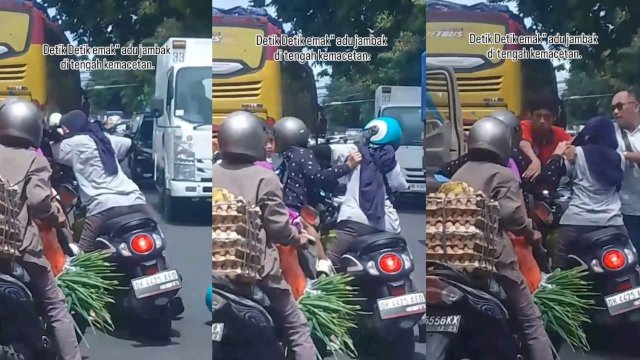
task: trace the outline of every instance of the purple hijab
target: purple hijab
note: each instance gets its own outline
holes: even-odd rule
[[[507,166],[512,172],[518,181],[519,182],[521,182],[521,175],[519,171],[518,167],[514,160],[511,158],[510,158]]]

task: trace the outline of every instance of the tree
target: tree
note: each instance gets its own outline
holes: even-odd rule
[[[331,66],[333,77],[351,78],[358,76],[374,80],[378,75],[380,69],[392,62],[391,57],[400,53],[404,56],[416,59],[418,66],[421,52],[425,43],[425,5],[408,0],[400,0],[392,2],[381,0],[372,0],[367,2],[330,0],[326,1],[286,0],[271,0],[270,5],[274,7],[279,19],[292,26],[291,34],[299,34],[306,37],[315,36],[321,37],[331,33],[339,37],[344,35],[366,37],[370,35],[379,37],[384,35],[387,39],[387,46],[367,47],[356,49],[352,46],[339,47],[335,44],[320,49],[331,52],[356,51],[365,51],[371,54],[372,58],[370,62],[327,62],[322,65]],[[399,78],[419,84],[420,80],[419,68],[412,68],[406,63],[395,70]]]
[[[64,30],[71,32],[78,43],[94,46],[106,46],[113,44],[139,43],[156,35],[159,27],[169,19],[181,23],[192,37],[209,37],[211,32],[211,11],[210,2],[202,0],[169,0],[165,1],[143,0],[104,0],[100,1],[84,0],[40,0],[46,7],[55,9],[61,21],[61,25]]]
[[[360,127],[373,116],[373,101],[375,88],[380,85],[397,85],[420,86],[420,56],[425,46],[425,0],[400,0],[392,2],[381,0],[371,0],[366,2],[329,0],[325,1],[287,0],[271,0],[269,5],[274,8],[278,18],[283,22],[292,25],[291,35],[314,36],[322,37],[328,34],[334,34],[337,38],[345,35],[364,37],[371,35],[379,37],[384,35],[387,39],[386,46],[356,48],[352,46],[339,47],[335,43],[320,50],[331,52],[357,51],[371,53],[371,62],[325,62],[321,65],[330,66],[331,71],[325,71],[321,75],[331,77],[331,82],[327,88],[327,94],[322,101],[325,105],[325,113],[331,128]],[[265,1],[254,0],[253,5],[258,5]],[[362,100],[372,101],[350,103]]]
[[[566,100],[565,102],[570,122],[581,123],[598,114],[610,114],[610,96],[581,97],[583,96],[611,94],[626,87],[640,85],[640,2],[629,0],[624,1],[614,0],[574,0],[564,1],[542,0],[515,0],[509,1],[491,0],[491,2],[511,2],[516,4],[523,17],[533,19],[531,29],[549,34],[597,34],[597,44],[586,44],[554,45],[553,48],[567,48],[579,50],[582,58],[571,61],[570,76],[567,82]]]

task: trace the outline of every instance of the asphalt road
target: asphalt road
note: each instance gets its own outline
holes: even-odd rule
[[[402,230],[402,234],[408,242],[409,248],[414,258],[416,268],[413,274],[414,283],[420,291],[426,292],[426,227],[425,202],[423,198],[416,201],[415,199],[404,202],[400,206],[399,213]],[[416,343],[416,353],[413,359],[418,360],[427,359],[426,354],[426,345],[423,343]]]
[[[85,339],[89,347],[82,345],[83,354],[91,360],[103,360],[107,359],[130,360],[152,359],[159,360],[191,359],[205,360],[211,357],[211,327],[207,323],[212,317],[205,304],[205,291],[210,282],[210,274],[211,264],[209,255],[211,250],[210,233],[210,206],[198,206],[194,204],[185,210],[185,216],[190,220],[174,224],[160,223],[167,242],[167,256],[170,265],[179,270],[183,277],[183,288],[181,292],[185,306],[185,311],[180,319],[173,322],[174,336],[170,343],[160,343],[130,338],[123,334],[113,334],[93,333],[90,329]],[[146,191],[147,201],[158,210],[158,197],[155,191]],[[157,219],[161,220],[159,213]]]
[[[205,290],[210,280],[210,263],[208,254],[210,253],[210,220],[208,207],[194,205],[185,210],[185,215],[190,220],[171,224],[164,222],[159,214],[157,216],[168,243],[167,255],[171,265],[179,270],[183,276],[184,283],[181,292],[186,309],[181,319],[173,322],[174,336],[170,343],[149,342],[148,340],[131,338],[122,333],[108,334],[88,332],[86,336],[87,345],[82,345],[83,352],[90,360],[115,359],[123,360],[144,359],[166,360],[173,359],[205,359],[210,358],[211,349],[209,320],[210,314],[205,306],[204,299]],[[417,265],[414,280],[420,290],[425,291],[425,267],[419,265],[424,263],[425,250],[424,239],[424,204],[412,202],[400,209],[400,218],[404,236],[407,240]],[[158,211],[158,194],[154,191],[145,191],[148,201]],[[424,344],[416,344],[416,360],[426,359]]]

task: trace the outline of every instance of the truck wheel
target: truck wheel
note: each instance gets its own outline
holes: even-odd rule
[[[177,213],[178,201],[179,199],[172,197],[167,189],[163,189],[161,199],[162,203],[163,217],[166,221],[171,221],[175,220]]]

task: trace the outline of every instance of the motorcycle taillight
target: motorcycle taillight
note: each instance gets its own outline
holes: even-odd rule
[[[461,291],[445,282],[441,278],[433,276],[426,276],[426,299],[427,305],[433,305],[452,304],[458,301],[462,298],[463,294]]]

